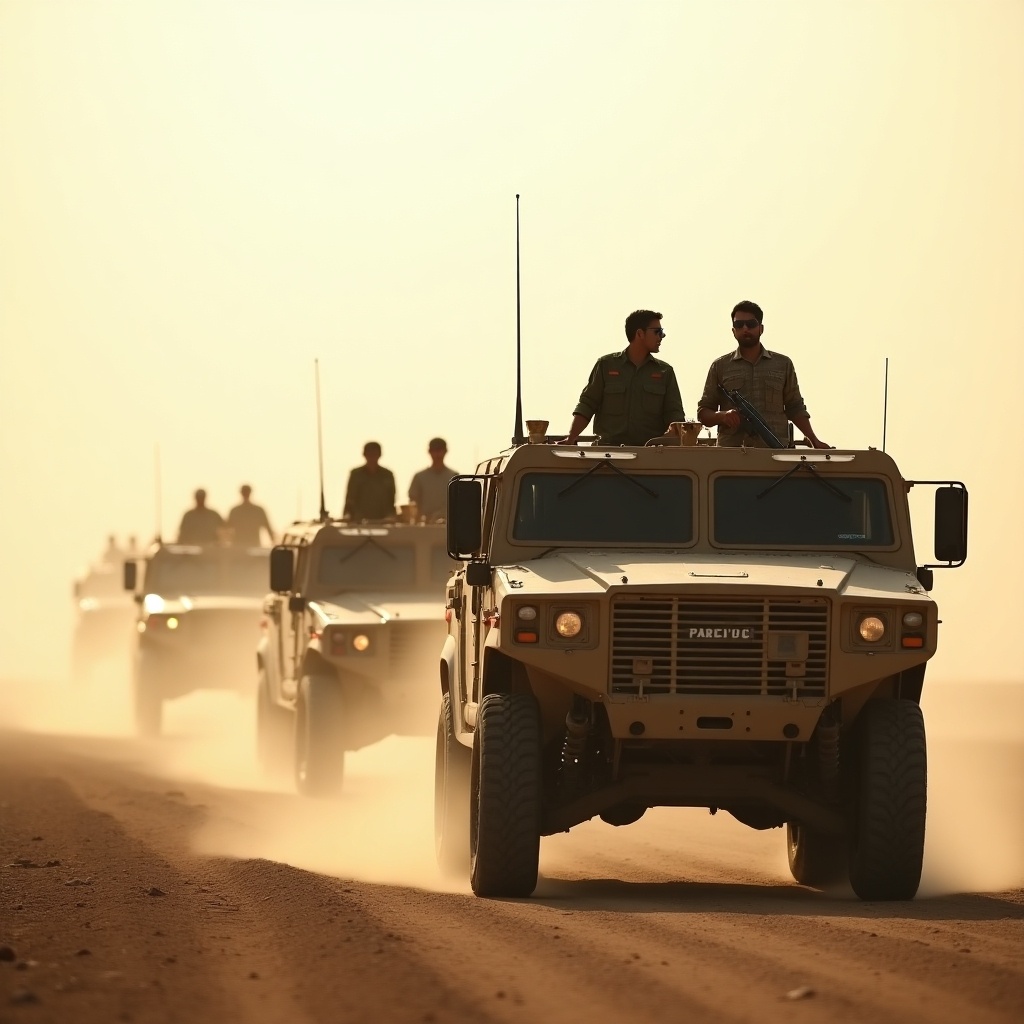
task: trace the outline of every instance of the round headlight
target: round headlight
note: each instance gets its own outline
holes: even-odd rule
[[[561,637],[571,638],[577,636],[580,632],[582,628],[582,620],[579,614],[569,611],[560,613],[556,618],[555,623],[556,630]]]
[[[859,623],[858,631],[862,639],[867,642],[876,642],[882,639],[885,633],[885,624],[878,616],[865,616]]]
[[[352,638],[352,645],[355,650],[359,652],[365,652],[370,645],[370,641],[369,637],[363,634],[359,634]]]
[[[923,615],[918,612],[908,612],[903,615],[902,621],[904,626],[909,629],[918,629],[923,625],[924,619]]]
[[[530,606],[523,606],[518,609],[517,615],[521,620],[532,621],[536,619],[538,614],[536,607]]]
[[[169,630],[173,630],[178,628],[179,624],[179,620],[175,617],[171,616],[166,621],[166,625]]]

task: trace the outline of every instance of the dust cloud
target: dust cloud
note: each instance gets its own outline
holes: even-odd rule
[[[466,879],[445,879],[436,868],[433,851],[433,736],[392,737],[347,757],[344,793],[335,801],[297,797],[290,785],[269,783],[256,763],[254,700],[231,692],[201,692],[166,703],[164,737],[148,743],[134,739],[126,675],[112,665],[103,685],[0,685],[0,727],[67,736],[108,736],[114,739],[107,756],[139,765],[158,777],[217,788],[217,810],[194,836],[195,849],[207,855],[267,859],[334,876],[441,891],[467,892]],[[994,892],[1024,886],[1024,747],[1020,724],[1024,719],[1024,684],[926,684],[923,702],[929,739],[929,816],[921,898],[960,892]],[[596,821],[542,841],[540,896],[560,891],[565,881],[584,877],[577,866],[581,852],[591,875],[597,861],[605,878],[625,878],[639,873],[682,879],[712,877],[726,866],[738,884],[772,878],[788,882],[782,831],[755,833],[723,813],[711,818],[706,810],[657,808],[633,825],[618,830]],[[676,858],[680,849],[692,851],[683,861]]]

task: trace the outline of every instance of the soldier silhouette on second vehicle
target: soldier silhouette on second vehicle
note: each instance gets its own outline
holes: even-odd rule
[[[214,544],[220,541],[225,524],[220,514],[206,506],[206,491],[198,488],[194,493],[195,506],[184,513],[179,528],[177,542],[181,544],[199,545]]]

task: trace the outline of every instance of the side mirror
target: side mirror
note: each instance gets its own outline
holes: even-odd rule
[[[132,591],[136,590],[137,580],[137,565],[135,561],[130,560],[126,560],[123,565],[123,586],[125,590]]]
[[[448,484],[447,544],[449,557],[458,560],[479,553],[482,539],[482,508],[483,488],[480,480],[471,478],[455,477]]]
[[[935,493],[935,518],[934,535],[935,557],[938,562],[961,564],[966,560],[967,551],[968,495],[966,488],[953,486],[945,486],[937,489]]]
[[[294,552],[292,548],[284,546],[275,546],[270,553],[270,589],[277,593],[284,593],[289,591],[293,588],[294,576]]]

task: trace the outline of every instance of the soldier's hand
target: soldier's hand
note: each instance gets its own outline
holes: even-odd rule
[[[815,438],[810,442],[812,447],[816,449],[827,449],[834,450],[835,446],[832,446],[825,442]]]
[[[731,429],[735,429],[739,427],[742,421],[741,414],[735,410],[731,409],[719,412],[718,417],[718,424],[722,426],[726,426]]]
[[[570,436],[568,436],[554,443],[557,445],[577,445],[578,442],[577,439]]]

